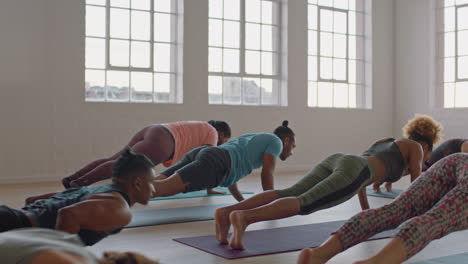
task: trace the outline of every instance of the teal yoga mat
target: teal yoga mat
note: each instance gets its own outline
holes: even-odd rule
[[[385,198],[393,199],[397,197],[402,191],[403,190],[396,189],[392,189],[392,192],[388,192],[382,188],[382,192],[375,192],[372,187],[368,187],[367,190],[367,195],[370,196]]]
[[[134,211],[132,220],[130,224],[125,227],[127,228],[148,226],[181,223],[201,221],[210,220],[214,220],[214,211],[218,208],[223,207],[228,205],[226,204],[218,204],[214,205],[211,205],[188,207],[161,209],[148,210]]]
[[[218,187],[213,190],[225,192],[225,194],[218,194],[208,195],[206,191],[206,190],[197,191],[185,193],[181,193],[176,195],[164,197],[156,197],[151,199],[151,201],[164,200],[179,199],[196,198],[203,197],[220,196],[231,195],[231,194],[227,188],[222,188]],[[240,192],[243,194],[253,194],[253,192]]]
[[[431,259],[412,263],[410,264],[459,264],[468,263],[468,253],[460,253],[462,254],[451,255],[438,258]]]

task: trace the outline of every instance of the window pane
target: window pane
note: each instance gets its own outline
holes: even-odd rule
[[[106,11],[104,7],[100,7],[88,6],[86,8],[86,36],[90,36],[105,37],[106,33]]]
[[[448,8],[443,8],[445,9],[444,14],[444,27],[445,31],[454,31],[455,29],[455,8],[453,7],[446,7]]]
[[[333,5],[333,1],[327,0],[318,0],[318,5],[323,6],[327,6],[332,7]]]
[[[260,7],[261,9],[261,1],[259,0],[247,0],[249,1],[245,1],[246,8],[246,12],[245,17],[246,21],[253,22],[257,22],[257,23],[261,22],[260,18],[261,14]]]
[[[333,5],[335,8],[344,9],[348,9],[348,0],[333,0]]]
[[[110,43],[110,64],[113,66],[120,66],[125,67],[129,66],[129,61],[130,43],[129,41],[121,40],[112,40],[111,38]]]
[[[260,74],[260,52],[256,51],[246,51],[245,64],[246,73],[251,74]]]
[[[240,28],[240,22],[224,21],[224,45],[225,47],[234,48],[239,48],[240,42],[240,32],[239,34]]]
[[[88,100],[104,100],[105,98],[105,71],[101,70],[86,70],[85,73],[85,98]]]
[[[308,106],[311,107],[316,107],[317,105],[317,83],[315,82],[308,82]]]
[[[349,85],[349,107],[354,108],[358,107],[357,106],[357,94],[356,85]]]
[[[348,45],[349,43],[348,50],[348,57],[351,59],[356,59],[356,37],[352,36],[349,36],[348,39]]]
[[[129,8],[130,6],[130,0],[110,0],[110,6],[115,7],[120,7]]]
[[[334,22],[333,24],[334,28],[334,32],[346,34],[347,32],[347,14],[342,12],[334,12]]]
[[[222,104],[222,101],[223,81],[221,76],[209,76],[209,81],[208,79],[209,85],[209,103],[212,104]]]
[[[172,89],[171,80],[173,76],[174,75],[163,73],[155,73],[154,76],[154,100],[157,102],[167,102],[173,100],[172,97]]]
[[[213,19],[209,19],[209,45],[212,46],[222,46],[222,21],[220,20]]]
[[[151,6],[150,0],[131,0],[131,6],[133,9],[150,10]]]
[[[86,51],[85,62],[86,68],[95,68],[104,69],[105,67],[105,53],[106,55],[105,48],[105,39],[86,38]]]
[[[155,43],[154,46],[154,66],[156,71],[165,72],[170,72],[171,70],[171,46],[172,45],[168,44]]]
[[[332,32],[333,30],[333,12],[329,10],[323,9],[321,9],[320,12],[320,29],[321,31],[325,31]]]
[[[453,32],[449,32],[451,33],[444,33],[444,56],[447,57],[454,57],[455,55],[455,33]]]
[[[348,0],[348,9],[351,10],[356,10],[356,0]]]
[[[348,63],[348,82],[351,83],[356,83],[356,66],[357,62],[354,60],[349,60]]]
[[[172,12],[171,4],[172,0],[154,0],[154,10],[160,12],[168,12],[168,13]]]
[[[333,106],[336,107],[341,108],[348,107],[348,86],[347,84],[339,83],[335,83],[334,86],[334,91],[333,100],[334,98]]]
[[[131,41],[131,66],[134,67],[140,67],[149,68],[150,66],[150,56],[151,58],[150,49],[150,44],[151,43],[147,42]]]
[[[313,5],[308,5],[308,25],[309,29],[312,29],[317,30],[317,16],[318,18],[317,11],[317,6]]]
[[[111,8],[110,13],[110,35],[111,37],[128,39],[130,35],[129,36],[130,28],[130,14],[129,10],[125,10],[121,9]]]
[[[131,75],[131,95],[132,100],[146,102],[152,102],[153,100],[153,75],[152,73],[140,72],[132,72]]]
[[[209,0],[209,17],[216,18],[223,18],[223,0]]]
[[[223,80],[223,95],[224,103],[227,104],[241,104],[241,79],[236,77],[224,77]]]
[[[246,49],[249,49],[260,50],[260,46],[261,26],[258,24],[246,23],[245,28],[246,32],[245,41]]]
[[[129,101],[129,72],[119,71],[107,71],[107,97],[109,101]]]
[[[365,84],[365,65],[363,61],[356,61],[356,83],[359,84]]]
[[[465,8],[460,8],[458,9],[458,13],[457,20],[458,18],[457,24],[458,30],[463,30],[468,29],[468,7],[463,7]]]
[[[445,59],[444,68],[444,78],[445,82],[454,82],[455,80],[455,60],[452,58],[447,58]]]
[[[333,59],[333,79],[342,81],[346,81],[347,74],[346,69],[346,60],[344,59]]]
[[[272,75],[274,74],[273,69],[273,53],[269,52],[262,52],[261,56],[262,62],[261,68],[262,74],[267,75]]]
[[[459,32],[458,33],[458,55],[460,56],[464,55],[468,55],[468,31],[461,31]],[[450,44],[449,42],[448,44]]]
[[[262,50],[269,51],[273,51],[273,26],[262,25]]]
[[[459,58],[458,59],[458,78],[462,79],[467,78],[468,78],[468,57],[461,57]]]
[[[222,67],[223,58],[222,49],[220,48],[209,48],[209,71],[212,72],[220,72],[223,70]]]
[[[231,73],[239,73],[239,50],[225,49],[223,51],[223,71]]]
[[[238,0],[224,0],[224,18],[227,19],[236,20],[240,20],[240,1]]]
[[[456,0],[456,4],[459,5],[467,4],[468,2],[468,0]]]
[[[242,103],[248,105],[259,105],[260,103],[260,79],[254,78],[244,78],[242,82]]]
[[[458,82],[457,84],[456,82],[455,99],[455,107],[468,107],[468,82]]]
[[[350,11],[348,14],[348,33],[352,35],[355,35],[356,33],[356,17],[355,12]]]
[[[270,1],[262,1],[262,11],[261,9],[262,17],[262,23],[265,24],[273,24],[273,3]]]
[[[455,0],[444,0],[444,6],[451,6],[455,5]]]
[[[334,39],[333,42],[333,57],[342,58],[346,58],[347,48],[347,42],[346,35],[337,34],[333,34]]]
[[[324,82],[319,82],[318,85],[318,106],[321,107],[332,107],[333,105],[333,85],[332,83]]]
[[[131,16],[132,20],[131,31],[131,35],[133,39],[144,40],[150,40],[150,33],[151,31],[150,27],[151,23],[150,18],[150,14],[149,12],[137,11],[132,11]]]
[[[154,40],[157,41],[166,42],[170,42],[172,41],[171,34],[171,21],[172,15],[166,14],[155,13],[154,16]]]
[[[332,43],[333,38],[332,33],[320,33],[320,55],[323,56],[330,56],[330,58],[333,54],[333,41]]]
[[[444,107],[449,108],[455,107],[455,84],[453,83],[445,83],[444,86]]]
[[[315,56],[308,56],[308,80],[312,80],[315,81],[317,80],[317,57]]]
[[[261,79],[261,84],[262,104],[265,105],[271,105],[276,104],[278,103],[277,82],[271,79]]]
[[[317,31],[309,30],[308,33],[308,54],[311,55],[317,55]]]
[[[330,58],[320,58],[320,78],[323,79],[332,79],[333,63],[332,59]]]
[[[86,4],[101,5],[106,5],[106,0],[86,0]]]

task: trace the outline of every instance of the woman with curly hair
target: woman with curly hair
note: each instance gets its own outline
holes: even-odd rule
[[[366,186],[374,183],[393,182],[398,180],[408,172],[413,182],[421,173],[421,165],[430,155],[433,144],[440,140],[441,125],[428,116],[417,115],[414,119],[409,121],[403,130],[406,138],[396,139],[389,138],[378,141],[360,156],[340,153],[331,155],[316,166],[297,183],[288,189],[266,191],[234,205],[218,209],[215,213],[216,235],[220,243],[228,243],[227,237],[231,224],[234,229],[229,245],[237,250],[243,248],[242,240],[244,232],[248,225],[261,221],[280,219],[300,214],[304,215],[335,206],[348,200],[356,194],[358,194],[362,210],[369,208],[366,192]]]

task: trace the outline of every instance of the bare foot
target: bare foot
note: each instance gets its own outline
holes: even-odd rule
[[[207,193],[208,195],[221,194],[226,194],[226,192],[217,191],[213,189],[207,189]]]
[[[385,187],[387,191],[388,192],[392,192],[392,183],[385,183]]]
[[[218,241],[222,244],[228,244],[228,238],[227,240],[229,229],[231,224],[229,219],[229,215],[224,208],[219,208],[215,211],[214,216],[216,231],[216,237]]]
[[[373,187],[374,192],[380,193],[381,192],[380,185],[379,183],[375,183],[374,182]]]
[[[234,230],[229,244],[231,248],[236,249],[244,249],[242,241],[245,230],[248,225],[246,222],[242,211],[234,211],[230,213],[229,218]]]
[[[298,264],[322,264],[326,263],[329,259],[329,258],[322,256],[321,256],[318,254],[316,249],[304,248],[301,252],[298,259]]]

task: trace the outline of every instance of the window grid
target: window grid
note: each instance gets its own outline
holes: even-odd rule
[[[365,87],[365,78],[364,74],[366,62],[363,47],[365,42],[364,29],[364,19],[366,14],[363,9],[357,8],[357,0],[342,1],[308,0],[309,19],[308,25],[309,43],[308,53],[309,61],[309,90],[308,103],[309,107],[343,107],[352,108],[361,107],[358,103],[358,93],[362,94]],[[345,16],[346,28],[343,32],[337,32],[335,28],[335,15],[342,12]],[[323,29],[321,23],[322,10],[331,11],[331,30]],[[323,54],[321,47],[322,38],[327,35],[331,36],[331,55],[327,54]],[[344,37],[344,44],[341,45],[345,52],[340,56],[335,56],[335,46],[338,47],[340,42],[334,40]],[[323,68],[321,63],[327,59],[332,62],[329,65],[328,76],[324,78],[322,75]],[[340,70],[336,71],[335,64],[336,60],[341,60],[341,71],[345,71],[339,79],[335,76]],[[363,0],[361,4],[364,8]],[[353,54],[349,53],[353,50]]]
[[[152,0],[147,1],[148,9],[134,8],[132,0],[127,1],[129,6],[125,7],[112,5],[112,0],[87,0],[86,8],[91,7],[105,9],[105,31],[103,36],[98,36],[88,33],[87,25],[86,40],[98,40],[105,42],[105,51],[98,53],[103,53],[105,62],[104,66],[94,67],[86,62],[86,97],[86,101],[109,102],[167,103],[174,103],[178,101],[176,85],[177,63],[176,41],[177,31],[177,15],[178,5],[177,0],[165,0],[164,2],[169,5],[170,11],[157,10],[155,6],[160,1]],[[128,10],[128,37],[111,36],[111,10]],[[128,66],[116,66],[111,64],[111,49],[110,44],[111,40],[128,41],[128,56],[127,60]],[[149,32],[145,31],[149,38],[139,38],[132,34],[132,28],[133,12],[145,12],[149,19]],[[146,44],[147,54],[141,57],[149,61],[149,67],[140,67],[132,66],[132,45],[138,45],[142,43]],[[162,45],[168,46],[170,52],[164,63],[170,66],[155,66],[155,51]],[[155,29],[165,27],[169,27],[169,41],[154,40]],[[169,25],[159,26],[155,24],[154,16],[158,14],[169,15]],[[123,94],[120,98],[116,98],[116,92],[118,97],[119,92]],[[92,49],[87,43],[86,49]],[[140,51],[134,47],[136,54]],[[121,84],[114,86],[114,82]],[[148,27],[148,19],[145,22]],[[115,78],[113,83],[111,76]],[[90,88],[95,88],[93,92]]]
[[[213,35],[210,31],[209,43],[209,54],[210,58],[209,69],[209,104],[216,104],[243,105],[279,105],[279,84],[280,72],[278,68],[280,58],[279,54],[280,46],[280,35],[279,26],[281,22],[280,11],[280,1],[272,0],[255,0],[259,5],[258,21],[253,21],[245,16],[249,7],[246,6],[246,1],[255,2],[251,0],[239,0],[239,20],[226,18],[225,0],[210,0],[210,9],[215,2],[220,3],[223,16],[221,17],[210,14],[209,18],[210,30],[214,31],[215,24],[220,22],[222,30],[220,32],[221,38],[216,41],[211,39]],[[225,36],[226,22],[232,22],[239,23],[239,41],[235,47],[226,46]],[[258,48],[247,47],[247,31],[249,26],[258,26],[260,34]],[[237,66],[235,71],[227,69],[225,51],[234,51],[238,52]],[[271,49],[264,49],[264,39],[262,35],[262,31],[264,27],[270,27],[271,31]],[[264,11],[263,4],[267,2],[271,4],[271,22],[263,20]],[[254,74],[246,58],[250,56],[257,56],[258,66]],[[264,58],[268,58],[268,54],[271,60],[271,68],[265,68]],[[276,94],[276,99],[271,100],[264,94],[267,87],[271,92],[270,98]],[[219,57],[218,61],[219,65],[212,63],[217,52]],[[236,87],[229,86],[234,84]],[[228,99],[232,97],[236,99]]]
[[[468,1],[464,0],[453,0],[449,1],[445,0],[441,9],[443,18],[443,30],[439,35],[442,42],[443,49],[440,63],[443,70],[443,83],[442,87],[443,95],[443,108],[464,108],[468,107],[468,49],[466,48],[468,45]],[[465,12],[465,14],[460,14],[460,12]]]

